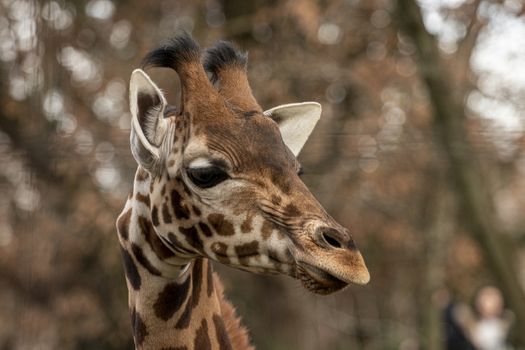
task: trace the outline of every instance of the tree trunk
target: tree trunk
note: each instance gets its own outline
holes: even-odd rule
[[[422,340],[422,348],[429,350],[444,350],[443,334],[444,330],[443,325],[443,315],[444,305],[440,304],[441,301],[437,298],[437,294],[445,291],[445,273],[446,249],[451,233],[454,229],[454,225],[452,217],[454,208],[449,191],[446,188],[438,187],[434,189],[433,193],[426,196],[428,201],[422,217],[424,221],[422,228],[424,232],[424,254],[425,258],[424,265],[424,276],[423,295],[421,308],[422,318],[421,330]],[[439,183],[443,179],[443,175],[441,171],[435,171],[439,176],[429,176],[429,180]],[[431,194],[432,198],[428,198]]]

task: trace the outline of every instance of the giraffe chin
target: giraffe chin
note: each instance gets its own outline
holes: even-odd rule
[[[297,273],[297,277],[302,283],[305,288],[314,293],[324,295],[332,294],[348,286],[348,283],[343,281],[324,271],[316,267],[306,263],[302,263],[301,265],[298,265]]]

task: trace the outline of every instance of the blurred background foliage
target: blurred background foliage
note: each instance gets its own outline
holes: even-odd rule
[[[331,214],[354,234],[372,274],[371,283],[364,287],[353,286],[331,297],[309,295],[297,282],[287,278],[257,276],[218,266],[229,296],[238,309],[258,349],[444,349],[446,323],[441,312],[453,300],[470,303],[478,289],[489,284],[498,286],[515,318],[508,342],[516,348],[525,347],[525,299],[522,294],[525,278],[525,140],[524,136],[525,80],[525,7],[520,0],[332,0],[238,0],[156,1],[92,0],[88,1],[0,0],[0,349],[132,349],[126,291],[114,223],[130,189],[136,165],[129,151],[128,77],[149,49],[181,30],[189,31],[205,47],[220,39],[233,40],[250,54],[249,74],[254,92],[263,108],[290,102],[317,100],[324,106],[321,121],[299,157],[305,168],[304,180]],[[151,72],[172,103],[178,105],[178,82],[175,73]]]

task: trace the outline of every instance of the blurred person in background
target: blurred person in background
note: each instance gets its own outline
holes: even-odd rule
[[[454,318],[466,336],[475,347],[480,350],[501,350],[512,349],[507,343],[507,339],[510,328],[514,320],[514,314],[509,310],[504,309],[504,302],[502,294],[500,290],[493,286],[485,286],[479,290],[474,299],[474,311],[468,306],[464,304],[457,304],[452,312]]]

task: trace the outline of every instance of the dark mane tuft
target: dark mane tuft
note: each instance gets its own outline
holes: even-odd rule
[[[218,78],[218,72],[226,66],[234,66],[246,69],[248,57],[247,53],[236,50],[231,42],[223,41],[219,41],[215,46],[206,50],[203,63],[205,70],[212,74],[212,82],[215,83]]]
[[[200,62],[200,50],[199,46],[188,33],[184,32],[183,34],[169,40],[163,45],[151,51],[146,55],[141,64],[142,68],[155,67],[160,67],[171,68],[177,71],[183,63],[195,61]]]

